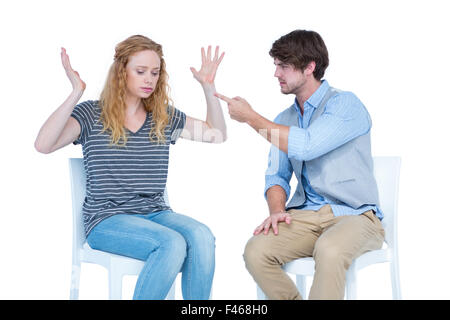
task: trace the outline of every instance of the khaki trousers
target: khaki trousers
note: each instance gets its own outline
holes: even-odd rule
[[[292,219],[290,224],[278,223],[279,232],[276,236],[271,230],[266,236],[262,233],[251,238],[246,245],[244,256],[246,267],[257,283],[269,299],[281,299],[285,300],[302,299],[295,284],[282,268],[283,265],[293,260],[304,257],[313,257],[315,261],[315,274],[308,299],[343,299],[345,292],[345,275],[353,260],[365,252],[381,248],[384,240],[384,231],[380,221],[371,210],[360,215],[334,216],[330,205],[326,205],[317,211],[292,209],[288,211],[291,215]]]

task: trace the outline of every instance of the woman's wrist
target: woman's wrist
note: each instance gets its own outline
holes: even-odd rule
[[[81,98],[81,96],[82,96],[84,92],[84,88],[74,88],[71,93],[71,96]]]
[[[78,89],[74,89],[70,94],[66,102],[69,102],[69,104],[75,106],[81,98],[84,92],[84,90]]]
[[[214,82],[210,83],[211,82],[204,82],[202,83],[201,84],[201,85],[204,91],[206,92],[210,92],[215,93],[216,90]]]

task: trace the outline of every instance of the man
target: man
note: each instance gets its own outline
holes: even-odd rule
[[[273,123],[253,110],[245,99],[238,97],[231,99],[217,93],[218,97],[227,102],[231,119],[247,123],[272,143],[266,175],[265,195],[270,215],[256,230],[245,248],[244,259],[248,270],[269,299],[302,299],[294,283],[281,267],[285,263],[303,257],[312,256],[316,264],[315,274],[309,296],[310,299],[343,299],[345,290],[345,273],[354,259],[367,251],[381,248],[384,238],[384,232],[380,220],[384,217],[378,206],[378,193],[373,171],[370,139],[371,119],[365,107],[353,93],[335,90],[322,78],[328,65],[328,51],[320,35],[314,31],[296,30],[275,41],[269,53],[273,57],[276,68],[275,75],[279,81],[282,94],[295,94],[294,104],[279,114]],[[299,182],[290,201],[286,204],[290,194],[290,180],[294,172]]]

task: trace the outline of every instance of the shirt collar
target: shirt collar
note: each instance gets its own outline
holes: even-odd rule
[[[306,103],[315,108],[317,108],[324,97],[330,86],[326,80],[322,80],[320,85],[319,87],[310,97],[305,103]],[[297,99],[295,98],[295,105],[299,110],[300,108]]]

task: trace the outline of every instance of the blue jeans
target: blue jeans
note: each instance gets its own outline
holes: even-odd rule
[[[182,290],[183,298],[187,300],[209,300],[215,266],[215,238],[207,226],[189,217],[167,210],[143,215],[134,215],[120,214],[112,216],[102,221],[92,229],[87,239],[88,243],[92,248],[145,261],[145,264],[137,280],[133,299],[156,300],[165,299],[178,273],[182,271]]]

